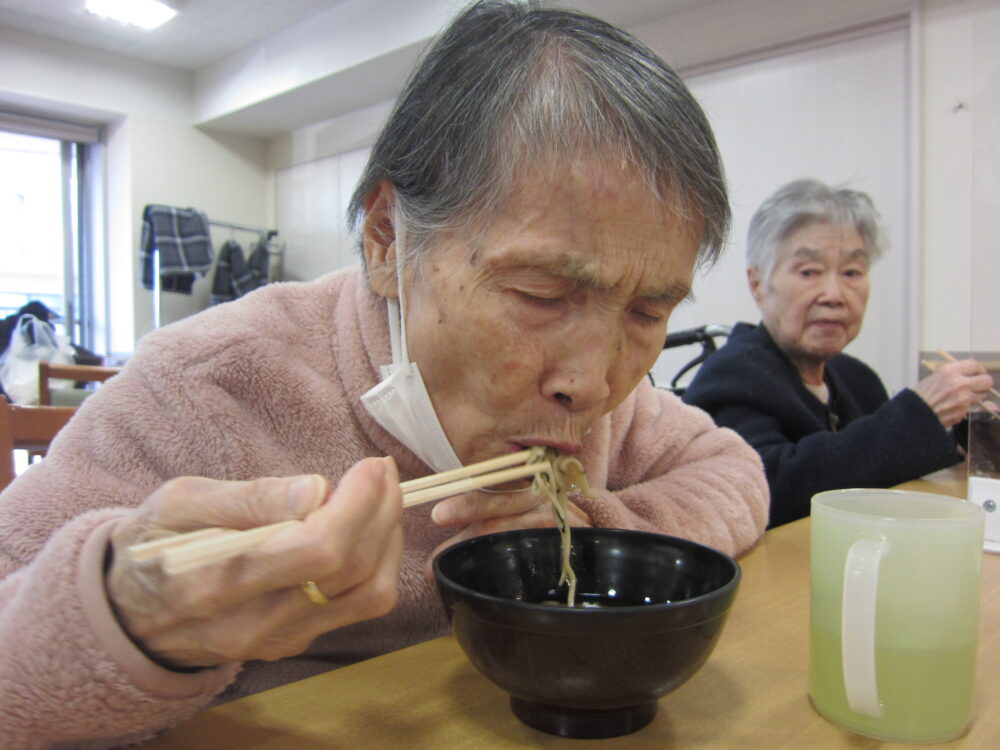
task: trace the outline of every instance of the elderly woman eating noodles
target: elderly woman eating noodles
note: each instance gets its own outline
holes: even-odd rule
[[[588,474],[593,497],[574,496],[570,523],[642,529],[684,536],[738,555],[752,546],[766,527],[767,489],[759,457],[741,438],[644,378],[661,349],[672,309],[688,295],[695,266],[713,261],[725,241],[729,215],[719,155],[704,115],[677,76],[637,40],[590,16],[510,2],[480,2],[461,12],[415,70],[375,145],[351,205],[364,263],[309,282],[275,284],[147,335],[124,370],[87,401],[42,459],[0,495],[0,735],[14,748],[85,742],[97,747],[141,740],[211,703],[256,691],[444,634],[448,626],[425,570],[435,551],[460,539],[497,530],[553,525],[551,509],[522,482],[403,509],[400,481],[543,445],[580,459]],[[251,550],[177,574],[128,553],[135,544],[208,527],[248,529],[288,520],[295,521]]]
[[[736,324],[726,343],[702,367],[684,393],[684,401],[709,411],[717,424],[737,430],[762,455],[771,491],[770,525],[775,526],[809,515],[811,495],[822,490],[852,487],[887,487],[960,462],[961,458],[952,429],[989,390],[993,380],[976,360],[963,360],[943,365],[927,378],[889,398],[880,378],[865,364],[842,351],[860,332],[869,293],[869,267],[881,254],[878,215],[867,194],[844,188],[832,188],[814,179],[802,179],[781,187],[761,205],[750,222],[746,251],[749,288],[763,316],[760,325]]]

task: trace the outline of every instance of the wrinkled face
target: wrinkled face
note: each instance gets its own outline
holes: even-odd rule
[[[779,248],[779,258],[768,280],[764,281],[754,269],[747,270],[751,291],[763,315],[763,322],[777,344],[793,361],[808,382],[822,375],[822,364],[843,349],[860,331],[869,294],[869,262],[862,238],[855,230],[830,226],[828,222],[812,222],[787,235]]]
[[[702,229],[664,209],[638,179],[584,160],[554,180],[529,179],[518,182],[512,198],[486,230],[472,238],[455,232],[433,239],[419,266],[405,276],[406,323],[410,357],[418,363],[440,420],[459,458],[466,464],[536,444],[550,445],[568,454],[579,450],[583,436],[598,419],[619,404],[648,372],[662,349],[670,312],[689,292]]]

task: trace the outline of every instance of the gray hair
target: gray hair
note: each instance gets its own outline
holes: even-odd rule
[[[543,8],[536,2],[485,0],[471,4],[451,23],[412,74],[378,138],[348,209],[352,229],[363,223],[366,201],[382,180],[389,180],[397,194],[396,211],[405,223],[410,247],[419,248],[438,231],[469,227],[473,221],[486,221],[506,202],[518,176],[529,169],[555,169],[590,153],[635,170],[660,200],[684,217],[699,221],[704,231],[698,261],[708,266],[718,258],[728,234],[730,212],[721,159],[707,118],[677,74],[638,40],[603,21],[576,11]]]
[[[746,266],[757,270],[766,282],[779,260],[779,247],[786,238],[804,225],[816,222],[825,222],[835,227],[850,227],[862,238],[870,264],[876,261],[884,249],[878,214],[870,197],[865,193],[840,186],[832,187],[816,179],[804,178],[783,185],[763,202],[750,220],[746,249]]]

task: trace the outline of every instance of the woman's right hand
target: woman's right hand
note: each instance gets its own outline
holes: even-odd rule
[[[303,652],[318,635],[346,625],[385,614],[396,604],[402,544],[402,499],[397,471],[392,458],[369,458],[352,467],[330,494],[325,478],[313,475],[240,482],[188,477],[168,481],[116,528],[112,535],[113,559],[105,579],[109,598],[125,631],[146,654],[166,667],[204,667],[251,659],[275,660]],[[127,552],[129,545],[210,526],[245,529],[290,519],[301,519],[303,523],[284,529],[248,553],[167,576],[156,560],[135,563]],[[301,583],[312,579],[331,603],[318,606],[305,595]]]
[[[971,406],[984,401],[993,385],[992,378],[981,364],[974,359],[965,359],[942,364],[932,373],[914,386],[913,390],[922,397],[938,417],[945,428],[951,428],[966,416]]]

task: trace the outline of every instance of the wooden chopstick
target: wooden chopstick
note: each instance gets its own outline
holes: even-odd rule
[[[505,483],[552,470],[550,462],[542,461],[486,474],[479,476],[475,476],[420,490],[416,490],[404,493],[403,498],[403,506],[408,507],[441,499],[461,493]]]
[[[192,544],[198,541],[215,538],[226,535],[233,530],[216,527],[208,527],[194,531],[170,536],[151,541],[130,546],[128,550],[131,558],[138,562],[158,557],[163,551],[182,543]]]
[[[214,528],[215,534],[198,536],[198,531],[171,537],[173,544],[161,545],[158,553],[150,555],[144,559],[159,557],[164,571],[170,574],[180,573],[209,562],[221,560],[244,553],[282,531],[292,526],[301,524],[301,520],[289,520],[245,530]],[[140,555],[146,554],[141,544],[129,549],[135,558],[134,547],[140,548]]]
[[[471,476],[485,474],[494,470],[517,465],[525,464],[532,455],[532,449],[526,449],[519,452],[509,454],[452,470],[438,473],[403,482],[399,484],[404,494],[429,487],[448,483],[454,480]]]
[[[211,527],[130,546],[127,550],[134,561],[159,559],[163,570],[169,574],[184,572],[209,562],[218,561],[244,553],[285,529],[302,522],[298,520],[289,520],[245,530]],[[401,483],[404,507],[408,507],[550,471],[552,467],[548,461],[537,461],[525,464],[534,452],[530,449],[457,469],[439,473]]]

